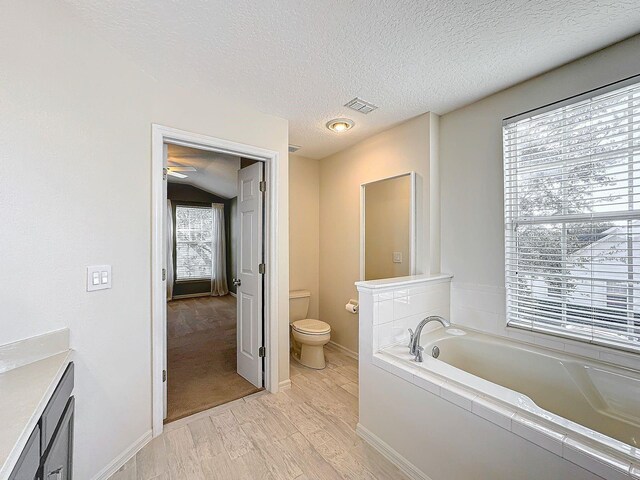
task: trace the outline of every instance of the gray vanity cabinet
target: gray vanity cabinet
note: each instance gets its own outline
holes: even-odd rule
[[[40,431],[39,426],[36,426],[29,439],[9,479],[12,480],[33,480],[37,476],[40,464]]]
[[[43,459],[42,476],[42,480],[70,480],[72,476],[73,427],[74,411],[75,401],[74,397],[69,397],[65,410]]]
[[[74,364],[70,363],[56,388],[17,463],[8,480],[72,480],[73,434],[73,427],[75,400],[71,395],[74,387]]]

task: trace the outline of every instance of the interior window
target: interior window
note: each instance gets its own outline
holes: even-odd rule
[[[208,207],[177,205],[176,210],[175,244],[176,252],[176,281],[211,279],[212,261],[211,255],[212,247],[212,209]]]
[[[640,345],[640,167],[640,84],[637,79],[629,81],[506,120],[503,125],[506,280],[508,325],[566,336],[610,346],[637,349]]]

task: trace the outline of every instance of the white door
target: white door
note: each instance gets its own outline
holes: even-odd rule
[[[263,343],[262,312],[263,276],[259,270],[262,261],[263,195],[259,188],[262,178],[262,164],[258,162],[240,170],[238,180],[238,212],[239,218],[237,278],[235,282],[237,286],[237,373],[258,387],[262,387],[262,359],[259,351]]]

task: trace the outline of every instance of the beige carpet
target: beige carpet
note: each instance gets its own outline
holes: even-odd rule
[[[245,396],[260,390],[236,373],[236,299],[230,295],[222,297],[202,297],[168,302],[167,316],[168,344],[168,388],[167,423]]]

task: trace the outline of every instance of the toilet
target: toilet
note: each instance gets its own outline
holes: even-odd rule
[[[329,324],[320,320],[307,318],[309,304],[311,293],[307,290],[298,290],[294,291],[290,291],[290,320],[292,340],[292,353],[295,359],[304,366],[315,369],[322,369],[326,367],[324,352],[324,346],[329,342],[331,328]]]

